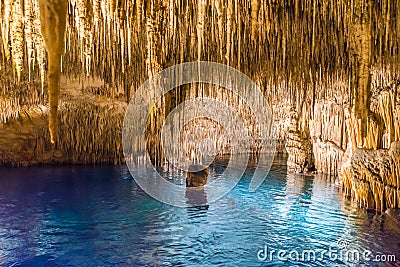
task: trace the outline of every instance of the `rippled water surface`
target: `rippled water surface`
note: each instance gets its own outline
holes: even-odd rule
[[[386,216],[363,212],[352,205],[341,196],[336,185],[325,177],[288,175],[284,164],[276,162],[267,179],[255,193],[249,193],[248,188],[252,171],[248,170],[240,182],[227,196],[209,205],[208,209],[194,208],[178,208],[161,203],[149,197],[136,185],[125,166],[88,167],[84,166],[54,166],[13,169],[0,169],[0,266],[107,266],[111,265],[134,266],[329,266],[344,266],[346,258],[340,258],[341,251],[354,250],[362,252],[369,250],[375,255],[395,255],[400,261],[400,232],[398,226]],[[300,258],[303,252],[311,250],[317,252],[316,259]],[[388,262],[371,261],[363,263],[367,266],[388,266]],[[265,248],[270,256],[272,250],[283,250],[287,252],[281,259],[277,258],[277,252],[272,252],[272,257],[266,257]],[[360,266],[360,262],[353,263],[347,258],[347,265]],[[319,255],[323,250],[331,250],[331,254]]]

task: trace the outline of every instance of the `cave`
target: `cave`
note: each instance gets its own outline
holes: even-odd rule
[[[209,266],[302,264],[306,266],[372,265],[397,266],[400,259],[400,0],[194,0],[0,0],[0,232],[0,266],[94,265],[153,266]]]

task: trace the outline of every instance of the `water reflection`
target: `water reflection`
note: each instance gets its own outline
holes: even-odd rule
[[[187,199],[186,202],[190,207],[195,207],[201,209],[208,209],[207,200],[207,195],[203,187],[187,187],[186,189],[185,198]]]
[[[253,169],[249,167],[240,183],[225,197],[207,206],[207,197],[202,190],[185,192],[183,200],[200,207],[178,208],[161,203],[151,198],[141,190],[123,167],[49,167],[18,169],[0,169],[0,265],[51,266],[123,265],[136,266],[258,266],[262,264],[257,259],[257,251],[267,243],[270,248],[283,249],[321,249],[336,244],[338,239],[345,238],[353,248],[362,249],[366,248],[377,252],[394,254],[400,260],[400,230],[385,214],[366,213],[342,198],[336,185],[324,177],[299,175],[287,176],[285,165],[276,162],[264,184],[254,194],[248,191]],[[344,263],[326,261],[315,263],[307,263],[307,266],[340,266]],[[215,165],[210,170],[210,176],[219,176],[223,167]],[[286,266],[288,262],[264,262],[264,266]]]

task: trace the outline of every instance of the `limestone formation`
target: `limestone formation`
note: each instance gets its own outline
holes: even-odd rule
[[[49,100],[50,109],[49,114],[49,127],[51,143],[55,143],[57,137],[58,119],[58,104],[61,69],[61,56],[63,55],[65,43],[65,35],[66,21],[67,7],[68,3],[64,0],[39,0],[40,14],[41,30],[45,43],[46,48],[48,55],[48,76],[47,80],[48,84]]]
[[[297,130],[297,126],[298,120],[296,111],[292,109],[291,114],[291,123],[287,134],[286,145],[286,150],[288,154],[288,160],[287,162],[289,171],[304,172],[313,169],[313,159],[312,148],[310,140],[302,136],[302,134]]]
[[[356,149],[351,159],[349,164],[345,164],[342,168],[340,177],[343,183],[345,193],[353,198],[360,206],[372,209],[383,211],[389,208],[400,208],[400,196],[399,192],[400,184],[399,178],[400,170],[400,142],[393,142],[389,149],[368,150],[362,149]]]
[[[186,182],[186,187],[200,187],[204,186],[207,182],[209,172],[207,167],[200,165],[190,165],[187,173]]]
[[[179,63],[197,60],[221,62],[238,69],[253,79],[262,90],[272,109],[281,151],[285,143],[289,156],[289,163],[302,172],[314,165],[318,172],[339,174],[346,192],[363,205],[380,209],[398,205],[392,196],[400,191],[381,175],[378,182],[366,184],[372,168],[396,166],[392,157],[387,157],[384,151],[400,140],[400,102],[399,98],[400,64],[400,0],[377,1],[365,0],[344,1],[316,0],[292,1],[279,0],[191,1],[156,0],[145,1],[83,0],[2,0],[0,4],[0,134],[0,163],[19,165],[53,161],[90,163],[121,161],[119,133],[123,108],[141,84],[160,70]],[[259,131],[245,102],[221,89],[196,84],[179,87],[158,102],[151,93],[148,100],[152,108],[147,130],[148,151],[158,165],[165,164],[159,136],[163,121],[173,108],[187,99],[202,96],[213,96],[231,105],[244,119],[252,142],[256,143]],[[59,78],[65,79],[67,85],[79,80],[78,91],[59,93]],[[361,167],[359,157],[378,162]],[[90,85],[91,78],[101,81],[102,85]],[[399,175],[397,167],[390,172],[397,180]],[[298,118],[291,122],[291,108]],[[224,147],[226,140],[221,139],[217,147]],[[45,123],[47,119],[50,132],[46,134]],[[369,197],[371,185],[376,196]]]
[[[58,130],[60,134],[57,139],[55,148],[49,141],[49,133],[47,129],[48,114],[48,107],[41,105],[23,110],[17,120],[10,120],[5,124],[0,124],[0,164],[10,166],[26,166],[36,164],[46,164],[64,163],[87,164],[101,163],[118,164],[124,162],[121,143],[121,135],[123,118],[127,105],[123,99],[113,101],[104,94],[105,89],[95,80],[89,81],[97,87],[86,86],[82,90],[78,81],[68,80],[67,84],[65,80],[61,84],[61,99],[58,117],[59,121]]]

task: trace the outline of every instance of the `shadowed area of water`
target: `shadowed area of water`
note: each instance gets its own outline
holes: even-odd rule
[[[335,183],[324,177],[316,176],[288,175],[283,161],[276,161],[264,184],[255,193],[249,193],[248,188],[253,167],[249,167],[241,181],[227,196],[209,205],[208,209],[194,208],[180,208],[167,205],[152,199],[138,187],[124,166],[55,166],[9,169],[0,169],[0,266],[107,266],[111,265],[136,266],[344,266],[346,259],[334,258],[336,251],[357,250],[361,252],[369,250],[374,254],[394,255],[400,261],[400,232],[398,226],[384,215],[377,215],[359,210],[341,196]],[[317,251],[316,259],[294,261],[278,259],[276,253],[262,263],[256,255],[263,256],[266,245],[269,253],[273,250],[297,251],[301,254],[305,250]],[[363,266],[385,266],[396,263],[381,263],[370,261]],[[224,169],[216,165],[209,173],[216,175]],[[330,248],[333,254],[320,257],[319,252]],[[346,262],[351,266],[360,266],[360,262]],[[297,253],[291,252],[294,259]]]

